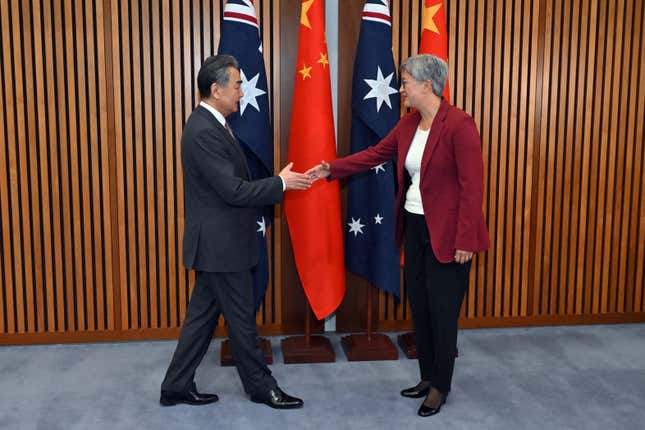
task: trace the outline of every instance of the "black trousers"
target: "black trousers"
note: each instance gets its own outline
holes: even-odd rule
[[[161,387],[162,391],[185,392],[193,386],[195,371],[206,353],[216,327],[219,316],[222,312],[226,321],[234,361],[245,391],[250,394],[263,394],[276,386],[276,382],[267,366],[262,352],[257,343],[257,328],[255,320],[252,286],[252,279],[250,272],[221,273],[196,272],[196,280],[175,352]]]
[[[430,244],[430,238],[424,215],[413,214],[406,211],[405,220],[405,239],[404,243],[405,257],[404,274],[407,294],[411,309],[415,328],[417,353],[422,381],[431,381],[432,385],[444,394],[450,391],[457,347],[457,326],[459,313],[467,286],[469,271],[471,263],[461,264],[454,262],[442,263],[437,260]]]

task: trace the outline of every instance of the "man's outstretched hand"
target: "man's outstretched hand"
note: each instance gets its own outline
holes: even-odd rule
[[[305,190],[309,188],[313,182],[313,180],[309,175],[292,171],[293,162],[291,162],[285,166],[279,174],[283,181],[284,181],[286,190]]]

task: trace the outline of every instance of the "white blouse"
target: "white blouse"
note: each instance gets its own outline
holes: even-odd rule
[[[421,195],[419,186],[420,180],[420,169],[423,154],[429,134],[429,129],[424,131],[419,128],[417,128],[405,161],[405,167],[412,180],[411,184],[408,189],[406,195],[406,199],[404,207],[406,211],[416,214],[424,214]]]

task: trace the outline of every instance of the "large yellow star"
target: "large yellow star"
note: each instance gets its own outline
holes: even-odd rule
[[[440,33],[433,19],[435,15],[441,7],[443,3],[439,3],[432,6],[426,7],[424,6],[422,17],[423,30],[427,30],[435,32],[436,34],[440,34]]]
[[[326,64],[327,66],[329,63],[327,58],[327,54],[321,52],[320,55],[320,59],[316,62],[323,65],[323,68],[326,68]]]
[[[305,26],[310,29],[311,29],[311,27],[308,16],[307,14],[312,5],[315,0],[305,0],[307,1],[303,1],[301,11],[301,24]]]
[[[311,74],[310,73],[312,68],[311,66],[307,67],[306,64],[304,64],[301,70],[297,71],[302,75],[302,79],[304,80],[307,78],[311,78]]]

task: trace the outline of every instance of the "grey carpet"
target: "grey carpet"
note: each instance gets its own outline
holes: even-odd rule
[[[418,382],[417,361],[405,359],[401,351],[399,360],[380,362],[348,362],[339,346],[339,335],[330,335],[336,349],[337,362],[332,364],[283,365],[278,337],[272,339],[275,363],[271,367],[283,390],[306,400],[302,410],[277,411],[250,402],[244,394],[235,369],[219,365],[220,339],[213,341],[209,352],[197,373],[196,382],[201,391],[219,393],[220,401],[212,405],[198,407],[185,405],[163,408],[158,405],[159,386],[175,345],[175,341],[0,347],[0,429],[15,429],[366,429],[425,428],[462,429],[645,429],[645,324],[461,330],[459,341],[460,356],[457,361],[452,393],[439,415],[427,418],[415,416],[419,401],[400,397],[399,390]]]

